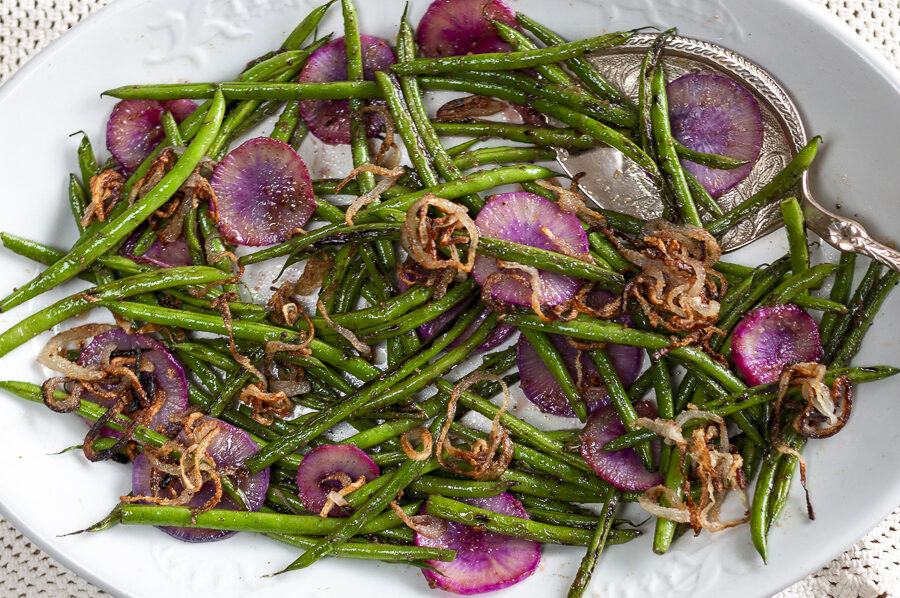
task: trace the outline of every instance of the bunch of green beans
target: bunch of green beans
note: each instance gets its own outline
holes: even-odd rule
[[[79,240],[67,251],[1,232],[4,247],[47,268],[0,301],[4,313],[76,277],[92,285],[32,313],[0,334],[0,357],[90,309],[106,310],[122,322],[151,327],[186,370],[190,407],[245,430],[259,449],[242,464],[247,473],[270,469],[271,482],[259,512],[121,503],[89,532],[124,524],[188,527],[261,533],[297,549],[297,558],[282,571],[307,568],[323,557],[372,559],[427,568],[456,559],[456,551],[417,546],[404,518],[424,513],[499,534],[580,548],[585,553],[567,596],[583,596],[602,552],[642,534],[616,518],[617,507],[642,495],[614,488],[579,452],[581,425],[591,417],[580,379],[553,344],[551,334],[591,344],[581,350],[602,379],[613,411],[627,432],[603,445],[606,451],[630,450],[674,492],[700,499],[700,487],[691,477],[691,456],[668,444],[655,454],[656,433],[636,425],[635,403],[652,390],[661,420],[673,420],[693,405],[710,415],[684,424],[684,436],[720,417],[741,431],[734,441],[753,489],[749,530],[762,560],[768,559],[768,531],[785,509],[805,439],[791,425],[789,409],[775,422],[778,383],[747,387],[730,360],[731,332],[750,309],[788,303],[823,312],[820,330],[827,385],[844,376],[853,385],[880,381],[900,371],[890,366],[859,367],[850,363],[900,275],[873,262],[854,288],[855,254],[842,253],[839,263],[812,263],[801,203],[789,195],[814,160],[821,138],[815,137],[758,191],[727,212],[682,165],[682,159],[722,170],[744,166],[745,161],[689,149],[675,139],[670,119],[663,57],[674,30],[662,31],[641,60],[637,98],[629,98],[584,57],[626,43],[636,31],[615,32],[570,42],[524,14],[515,15],[522,30],[492,20],[493,31],[512,48],[509,52],[419,58],[414,30],[403,13],[397,35],[397,63],[366,80],[358,17],[353,0],[329,0],[302,20],[277,49],[249,63],[231,81],[129,85],[103,92],[118,99],[206,100],[181,124],[167,111],[162,117],[163,140],[123,184],[126,198],[165,146],[184,146],[173,167],[138,201],[115,203],[106,219],[83,226],[80,219],[91,204],[92,181],[103,169],[86,134],[82,134],[66,192]],[[562,317],[513,307],[499,313],[466,271],[445,288],[432,284],[398,285],[397,264],[407,246],[406,212],[429,193],[457,203],[474,219],[490,194],[512,184],[564,205],[539,182],[563,176],[545,165],[562,149],[575,151],[605,145],[616,149],[645,172],[663,200],[666,218],[723,235],[750,215],[778,200],[789,245],[787,256],[759,268],[719,261],[713,268],[723,276],[716,330],[705,347],[655,327],[634,300],[622,307],[635,317],[631,326],[595,317],[581,307]],[[412,166],[397,183],[374,198],[375,174],[363,171],[339,193],[373,199],[349,223],[342,199],[333,197],[341,179],[313,180],[317,204],[310,227],[283,242],[232,258],[234,249],[217,229],[214,206],[194,205],[184,212],[183,233],[193,265],[166,269],[139,261],[158,237],[150,225],[138,236],[131,259],[117,254],[121,244],[173,198],[206,157],[220,161],[238,138],[278,115],[267,135],[300,150],[308,131],[299,100],[349,100],[350,155],[355,168],[372,163],[364,108],[370,100],[383,101]],[[612,211],[598,210],[603,219],[580,216],[591,250],[583,256],[479,235],[477,256],[575,278],[617,294],[629,289],[638,269],[621,249],[643,233],[645,221]],[[464,391],[457,389],[460,370],[503,323],[511,326],[534,348],[578,420],[564,430],[545,431],[498,405],[497,397],[520,380],[516,348],[505,345],[484,355],[476,370],[490,376]],[[346,496],[347,518],[318,517],[298,498],[297,473],[309,449],[325,444],[347,444],[368,452],[383,472]],[[499,422],[513,442],[508,467],[492,479],[471,479],[441,466],[442,444],[421,461],[409,453],[403,435],[423,426],[437,440],[445,423],[452,439],[486,447],[488,434],[457,421],[445,422],[455,407]],[[282,270],[317,254],[334,260],[315,296],[316,310],[291,322],[278,305],[258,305],[239,276],[245,267],[279,261]],[[536,112],[555,127],[480,121],[442,122],[429,117],[424,90],[486,96]],[[333,37],[316,33],[330,6],[340,4],[347,68],[344,80],[316,84],[294,81],[308,58]],[[287,370],[304,378],[288,396],[296,412],[263,418],[240,398],[247,387],[277,380]],[[650,355],[650,365],[626,388],[605,346],[609,343],[638,347]],[[112,430],[132,429],[140,451],[159,448],[170,438],[119,413],[107,423]],[[508,492],[521,501],[530,519],[498,514],[463,502]],[[39,385],[5,380],[0,388],[34,403],[68,397],[62,390],[47,398]],[[674,521],[656,518],[652,549],[664,554],[681,532]],[[113,415],[98,404],[84,399],[74,413],[94,422]],[[225,493],[246,505],[232,475],[222,475]],[[816,296],[823,282],[834,279],[828,298]],[[95,447],[116,450],[116,440],[99,438]],[[801,392],[792,387],[783,399],[795,403]],[[448,137],[473,138],[448,148]],[[471,249],[458,244],[463,261]],[[404,517],[388,507],[396,501]]]

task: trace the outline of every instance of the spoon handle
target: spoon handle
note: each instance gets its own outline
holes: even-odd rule
[[[875,241],[859,223],[851,219],[839,216],[827,210],[815,201],[809,191],[807,182],[804,176],[803,185],[803,209],[807,227],[832,246],[842,251],[862,254],[878,261],[896,271],[900,272],[900,252]]]

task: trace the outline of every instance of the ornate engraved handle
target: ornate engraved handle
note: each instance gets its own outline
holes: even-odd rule
[[[803,185],[803,206],[807,227],[832,246],[842,251],[863,254],[884,264],[894,270],[900,272],[900,252],[890,248],[872,239],[863,226],[851,219],[836,215],[819,205],[809,192],[807,181],[804,176]]]

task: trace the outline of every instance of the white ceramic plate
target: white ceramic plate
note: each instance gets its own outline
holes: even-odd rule
[[[99,90],[129,83],[215,80],[232,76],[241,64],[275,46],[312,5],[311,0],[119,0],[62,37],[0,89],[0,188],[4,213],[2,229],[65,248],[75,239],[65,198],[65,174],[75,169],[73,132],[84,128],[101,147],[104,123],[114,101],[98,99]],[[118,596],[344,596],[356,593],[401,598],[429,592],[421,574],[411,568],[359,562],[325,561],[310,570],[272,578],[261,577],[291,561],[297,554],[273,542],[247,534],[207,546],[182,544],[151,528],[117,528],[101,534],[58,537],[102,518],[131,484],[124,468],[113,464],[90,465],[76,452],[50,455],[82,440],[82,423],[6,396],[0,398],[0,510],[22,531],[61,562]],[[898,148],[900,137],[900,78],[895,70],[840,23],[802,0],[510,0],[511,5],[573,38],[644,25],[678,26],[680,33],[720,42],[765,66],[793,93],[811,134],[822,134],[827,143],[815,168],[813,188],[821,203],[859,217],[879,239],[891,241],[900,222]],[[666,557],[653,556],[647,538],[608,551],[601,560],[590,592],[598,596],[730,595],[735,598],[773,594],[826,562],[879,522],[900,500],[900,480],[893,470],[900,457],[897,428],[900,406],[890,381],[861,388],[849,428],[832,440],[809,443],[810,491],[819,517],[814,523],[805,519],[798,487],[782,521],[770,534],[770,565],[763,566],[751,547],[746,527],[715,535],[680,539]],[[563,596],[583,551],[553,546],[546,549],[538,572],[528,580],[502,592],[503,596]],[[890,298],[869,334],[858,362],[896,364],[899,296]],[[402,0],[358,0],[363,32],[392,39],[403,7]],[[39,381],[43,377],[33,360],[46,334],[0,360],[0,378]],[[30,278],[36,269],[2,251],[0,261],[5,290]],[[760,263],[784,252],[785,240],[773,234],[740,256],[745,263]],[[30,303],[0,317],[3,330],[38,307]],[[339,10],[333,8],[321,30],[340,31]],[[410,11],[414,23],[425,10],[427,0],[413,0]],[[51,292],[34,303],[42,306],[62,295]]]

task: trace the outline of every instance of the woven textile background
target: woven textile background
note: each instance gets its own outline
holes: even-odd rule
[[[882,596],[900,596],[900,508],[845,553],[811,576],[778,594],[776,598],[876,598]],[[0,0],[0,84],[45,46],[87,15],[108,4],[111,0]],[[95,597],[107,595],[65,568],[33,545],[0,516],[0,598],[63,597]],[[797,0],[812,2],[838,16],[900,69],[900,0]]]

